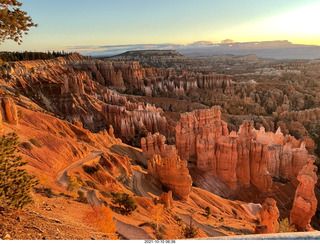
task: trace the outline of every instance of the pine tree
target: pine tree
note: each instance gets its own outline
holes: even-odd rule
[[[118,204],[120,208],[124,207],[124,210],[125,214],[131,214],[137,207],[137,205],[135,203],[134,198],[129,195],[130,194],[125,193],[121,193],[117,192],[119,193],[112,193],[112,198],[111,202],[114,204]]]
[[[19,44],[23,43],[22,42],[22,38],[23,34],[27,34],[31,27],[36,27],[37,25],[33,23],[31,17],[27,15],[27,12],[21,10],[22,3],[16,0],[0,0],[0,44],[7,39],[13,40]]]
[[[35,177],[28,174],[22,167],[28,163],[23,161],[21,156],[17,156],[16,154],[18,142],[18,137],[16,133],[9,133],[6,137],[4,134],[0,140],[0,204],[4,207],[12,207],[21,209],[32,202],[32,199],[30,195],[30,192],[33,187],[38,184],[38,181],[34,180]]]

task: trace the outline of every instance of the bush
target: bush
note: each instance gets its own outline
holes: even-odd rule
[[[111,197],[111,194],[105,191],[101,190],[99,191],[102,196],[105,197],[109,197],[107,198]]]
[[[82,167],[83,169],[86,173],[91,175],[97,172],[99,170],[95,167],[87,165],[83,165]]]
[[[114,204],[118,204],[121,209],[122,207],[122,209],[125,214],[131,214],[137,207],[133,198],[129,194],[123,193],[112,193],[112,203]]]
[[[24,116],[23,111],[20,109],[19,108],[17,114],[19,119],[22,119]]]
[[[210,207],[208,205],[205,209],[205,212],[208,219],[211,214],[211,212],[212,212]]]
[[[67,137],[67,134],[63,132],[60,131],[59,134],[63,137]]]
[[[232,211],[236,218],[238,215],[238,214],[236,210],[234,209],[232,209]]]
[[[108,207],[100,206],[102,207],[97,206],[93,206],[86,214],[85,221],[89,223],[95,227],[100,231],[105,233],[108,234],[111,239],[118,239],[116,232],[117,231],[116,224],[113,220],[112,212],[110,208],[107,206]]]
[[[174,218],[177,222],[179,226],[180,225],[181,226],[183,222],[181,218],[177,215],[175,215]]]
[[[23,148],[28,149],[26,150],[31,151],[33,148],[31,143],[27,142],[24,142],[20,143],[20,146]]]
[[[198,233],[198,229],[192,225],[188,226],[186,226],[186,227],[182,229],[184,237],[187,238],[194,238],[196,237]]]
[[[57,195],[53,193],[51,188],[43,187],[39,187],[41,188],[35,188],[36,192],[41,194],[41,195],[46,197],[48,198],[52,198],[56,196]]]
[[[39,148],[43,147],[42,146],[42,145],[39,140],[35,138],[31,138],[29,141],[34,145]]]
[[[25,169],[21,168],[27,164],[27,162],[23,161],[21,156],[17,156],[16,153],[18,142],[18,137],[16,133],[9,133],[7,136],[3,135],[0,141],[0,204],[6,207],[22,208],[29,204],[33,201],[30,195],[31,189],[35,187],[38,183],[38,181],[34,180],[35,177],[28,174]]]
[[[94,189],[98,189],[98,188],[94,182],[92,181],[85,181],[86,185]]]
[[[76,178],[78,177],[72,176],[69,178],[68,187],[67,185],[67,190],[71,191],[72,192],[73,192],[79,188],[82,187],[82,183]]]
[[[79,190],[78,191],[78,196],[77,201],[87,204],[88,204],[88,201],[86,197],[85,196],[84,192]]]
[[[279,226],[278,233],[291,232],[295,232],[297,231],[294,225],[290,225],[288,218],[284,218],[286,219],[279,220]]]

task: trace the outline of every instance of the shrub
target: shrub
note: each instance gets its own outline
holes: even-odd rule
[[[186,227],[182,229],[184,237],[187,238],[195,238],[197,236],[198,232],[198,228],[197,228],[191,224],[189,225],[191,226],[186,226]]]
[[[205,209],[205,212],[208,219],[211,213],[212,212],[210,207],[208,205]]]
[[[87,204],[88,204],[88,201],[86,197],[85,196],[84,192],[79,190],[78,191],[78,196],[77,201]]]
[[[77,177],[73,176],[72,175],[69,179],[67,189],[68,190],[72,192],[73,192],[79,188],[82,187],[82,183],[78,181]]]
[[[99,191],[102,196],[105,197],[111,197],[111,194],[105,191],[101,190]]]
[[[157,204],[152,211],[151,219],[155,221],[156,223],[156,230],[159,231],[159,221],[162,221],[164,217],[164,205],[162,204]]]
[[[41,194],[41,195],[46,197],[48,198],[52,198],[56,196],[57,195],[53,193],[51,188],[43,187],[39,187],[41,188],[35,188],[36,192]]]
[[[87,165],[83,165],[82,167],[83,169],[86,173],[91,175],[97,172],[99,170],[95,167]]]
[[[31,138],[29,141],[34,145],[39,148],[43,147],[42,146],[42,145],[39,140],[35,138]]]
[[[238,214],[236,210],[234,209],[232,209],[232,211],[236,218],[238,215]]]
[[[85,182],[87,185],[88,186],[94,189],[98,189],[98,188],[94,182],[92,181],[85,181]]]
[[[181,218],[177,215],[176,216],[175,214],[174,219],[179,223],[177,224],[181,226],[183,222]]]
[[[67,137],[67,134],[63,132],[60,131],[59,134],[63,137]]]
[[[31,189],[35,187],[38,183],[38,181],[34,180],[35,177],[28,174],[22,167],[28,163],[23,161],[21,156],[17,156],[16,153],[18,142],[18,137],[16,133],[9,133],[7,136],[3,135],[0,141],[0,204],[6,207],[22,208],[29,204],[33,201],[30,195]]]
[[[22,119],[24,115],[22,110],[20,109],[19,108],[17,114],[19,119]]]
[[[105,233],[108,234],[111,239],[118,239],[116,232],[117,231],[116,224],[113,220],[112,212],[110,208],[107,206],[94,206],[88,211],[87,211],[85,219],[86,222],[89,223],[95,227],[100,231]]]
[[[33,148],[31,143],[29,142],[23,142],[19,144],[21,145],[20,146],[23,148],[28,149],[26,150],[31,151]]]
[[[286,219],[279,220],[279,226],[278,233],[291,232],[295,232],[297,231],[294,225],[290,225],[288,218],[284,218]]]
[[[129,194],[123,193],[112,193],[112,203],[114,204],[118,204],[121,209],[122,207],[122,209],[125,214],[129,214],[133,212],[137,207],[133,198]]]

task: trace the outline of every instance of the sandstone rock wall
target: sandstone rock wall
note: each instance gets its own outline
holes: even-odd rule
[[[102,88],[101,85],[109,85],[120,91],[125,89],[125,82],[138,87],[143,87],[142,77],[146,76],[144,69],[135,62],[105,62],[84,57],[78,54],[50,60],[42,60],[15,62],[6,67],[4,72],[10,79],[10,83],[14,88],[22,90],[26,95],[30,94],[38,103],[52,112],[63,117],[70,122],[76,120],[82,123],[84,127],[94,132],[100,131],[112,125],[116,136],[128,137],[148,131],[154,133],[158,131],[168,136],[173,136],[174,129],[168,127],[167,122],[162,110],[149,104],[141,103],[132,103],[127,101],[126,97],[110,90],[106,87]],[[154,71],[152,70],[148,72],[152,75]],[[15,119],[9,118],[12,123]]]
[[[312,230],[310,225],[311,219],[314,215],[316,211],[317,207],[317,199],[315,194],[314,187],[317,182],[318,178],[316,173],[317,171],[317,167],[313,165],[315,158],[310,156],[308,159],[308,164],[304,166],[299,173],[297,178],[299,182],[296,192],[294,200],[292,209],[290,215],[290,224],[294,224],[298,231],[308,231]]]
[[[258,231],[259,234],[263,234],[276,233],[278,232],[279,225],[277,221],[280,215],[279,211],[276,205],[276,201],[275,200],[271,198],[267,198],[263,204],[262,203],[262,207],[260,211],[260,219],[261,217],[260,226],[260,231]]]
[[[1,111],[2,119],[3,119],[11,124],[17,125],[18,123],[19,118],[18,117],[18,111],[16,106],[12,99],[8,97],[3,97],[1,103]]]
[[[182,114],[176,128],[176,147],[179,155],[183,159],[195,162],[198,168],[211,174],[219,176],[230,188],[235,189],[239,186],[243,186],[247,187],[253,185],[265,191],[271,188],[272,184],[272,177],[279,178],[285,178],[296,177],[298,173],[307,162],[308,151],[306,149],[306,143],[305,139],[297,140],[293,137],[289,135],[284,136],[279,128],[276,133],[270,132],[266,132],[262,125],[259,130],[254,129],[253,122],[243,122],[237,133],[233,131],[229,133],[225,122],[220,119],[221,112],[219,107],[214,107],[208,110],[201,110],[186,114]]]
[[[6,122],[14,125],[18,125],[19,121],[18,112],[16,105],[11,98],[7,97],[2,97],[4,98],[0,98],[0,133],[4,132],[3,131],[3,122]]]
[[[312,109],[296,111],[292,111],[288,112],[288,111],[280,113],[278,116],[282,119],[288,119],[297,121],[301,123],[302,124],[318,124],[320,119],[320,108],[314,108]]]
[[[142,154],[146,159],[150,159],[156,154],[161,156],[162,158],[167,157],[173,157],[177,154],[175,146],[165,144],[166,138],[162,135],[158,133],[153,134],[149,133],[148,133],[147,137],[145,137],[141,138],[141,142]]]
[[[159,179],[161,183],[168,187],[177,195],[186,201],[188,199],[191,189],[192,181],[191,177],[187,168],[187,161],[182,161],[178,155],[176,155],[173,157],[165,157],[163,158],[159,155],[154,155],[148,162],[148,173]]]

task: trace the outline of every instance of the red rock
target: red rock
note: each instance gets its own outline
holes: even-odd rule
[[[314,186],[317,182],[318,178],[316,173],[317,171],[317,167],[313,165],[315,158],[310,156],[308,159],[308,164],[303,167],[300,171],[297,178],[299,182],[296,192],[294,200],[292,209],[290,215],[290,223],[294,225],[298,231],[305,231],[312,230],[310,225],[311,219],[315,213],[317,208],[317,199],[314,190]]]
[[[12,100],[11,98],[5,97],[3,98],[2,99],[2,108],[4,112],[5,116],[5,120],[9,122],[11,124],[17,125],[18,123],[18,113],[17,108],[15,104]]]
[[[264,191],[266,191],[272,187],[272,177],[281,178],[295,177],[301,169],[306,163],[308,152],[305,147],[306,141],[311,149],[313,144],[306,139],[297,140],[289,135],[284,136],[279,127],[276,133],[270,132],[266,132],[262,125],[259,130],[254,129],[253,122],[244,121],[240,127],[238,133],[234,132],[229,133],[225,122],[220,119],[220,107],[215,107],[211,109],[195,111],[191,113],[182,114],[176,128],[176,145],[178,153],[182,159],[196,162],[198,168],[210,174],[219,176],[223,182],[227,184],[230,188],[235,189],[241,185],[247,187],[253,185]]]
[[[165,136],[158,134],[160,133],[156,133],[153,135],[150,134],[152,133],[148,133],[147,137],[146,137],[141,138],[141,142],[142,154],[146,159],[150,159],[156,154],[160,155],[162,158],[167,157],[174,157],[176,154],[176,150],[175,146],[165,144],[166,139]]]
[[[173,204],[172,191],[167,192],[169,193],[165,193],[165,192],[161,194],[160,200],[161,204],[162,202],[166,208],[170,208],[169,209],[173,207]]]
[[[278,209],[276,205],[276,201],[275,200],[271,198],[267,198],[263,204],[262,203],[262,207],[260,211],[260,216],[261,220],[260,222],[260,226],[263,227],[265,226],[267,228],[261,228],[261,231],[259,231],[259,235],[260,234],[277,233],[278,231],[279,225],[277,219],[279,218],[280,214]]]
[[[167,158],[163,158],[159,155],[154,155],[148,162],[148,173],[159,179],[161,183],[169,188],[178,196],[185,200],[187,200],[189,196],[191,189],[192,182],[191,177],[187,168],[187,161],[181,161],[180,157],[177,155],[174,157]]]

